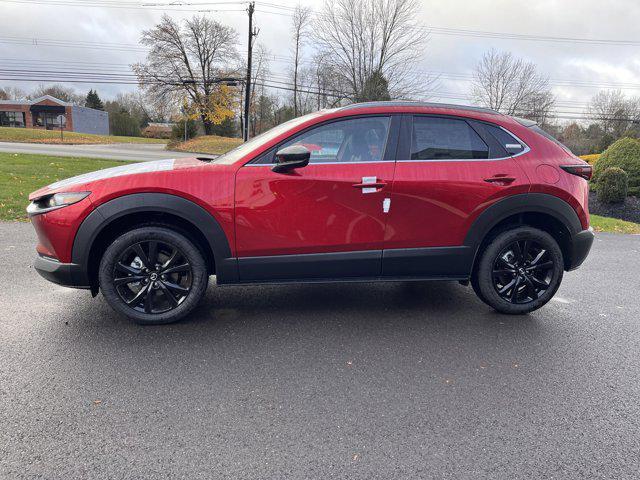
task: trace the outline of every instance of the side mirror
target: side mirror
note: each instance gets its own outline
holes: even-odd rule
[[[277,164],[272,167],[272,171],[278,173],[283,173],[297,168],[301,168],[307,166],[309,162],[311,153],[307,148],[301,145],[292,145],[279,150],[275,155]]]

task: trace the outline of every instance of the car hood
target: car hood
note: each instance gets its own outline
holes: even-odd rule
[[[131,175],[150,174],[188,168],[200,167],[204,165],[203,161],[193,158],[187,158],[185,159],[171,159],[127,164],[120,166],[95,171],[83,174],[53,183],[34,192],[29,195],[30,200],[61,191],[65,191],[72,187],[76,187],[90,183],[102,180]]]

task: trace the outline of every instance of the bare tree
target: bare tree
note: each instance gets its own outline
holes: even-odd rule
[[[415,71],[424,52],[427,38],[426,31],[415,22],[419,9],[418,3],[414,0],[325,0],[323,11],[318,15],[315,27],[315,33],[325,66],[331,69],[335,77],[334,90],[340,89],[343,96],[350,101],[359,101],[362,97],[367,81],[374,76],[383,77],[388,83],[388,90],[392,98],[406,98],[410,96],[423,95],[430,84],[432,79]]]
[[[270,74],[270,66],[269,62],[270,52],[261,43],[257,43],[254,47],[252,65],[252,73],[251,82],[252,86],[251,93],[249,100],[249,120],[251,137],[263,132],[265,123],[262,119],[264,112],[264,103],[262,97],[269,96],[267,90],[266,82]],[[240,124],[243,124],[244,100],[244,94],[241,94],[240,113]],[[242,64],[241,70],[246,70],[246,64]]]
[[[60,100],[77,105],[84,105],[85,97],[77,93],[74,88],[58,84],[48,85],[41,84],[32,91],[27,97],[29,99],[35,99],[47,95],[49,95]]]
[[[139,84],[147,93],[161,101],[182,99],[186,98],[196,109],[202,121],[207,134],[211,134],[214,123],[212,119],[212,99],[220,77],[229,75],[233,69],[228,66],[237,56],[236,49],[237,35],[234,29],[202,16],[196,16],[187,20],[181,25],[165,14],[160,23],[152,29],[144,31],[141,40],[142,44],[151,47],[145,63],[139,63],[132,66],[138,77]]]
[[[550,117],[555,103],[555,97],[549,89],[530,96],[525,102],[521,112],[516,112],[516,114],[520,114],[525,117],[535,121],[542,126],[549,126],[552,120]]]
[[[26,98],[26,92],[18,87],[12,86],[5,87],[0,87],[0,99],[7,100],[20,100]]]
[[[587,113],[592,116],[594,121],[601,127],[605,134],[612,135],[617,138],[623,135],[633,124],[640,122],[640,103],[638,99],[628,99],[621,90],[603,90],[593,97],[587,109]]]
[[[509,115],[517,115],[539,119],[546,119],[554,104],[554,98],[550,90],[548,78],[538,74],[535,64],[515,57],[510,52],[499,52],[493,49],[484,54],[482,59],[476,66],[472,91],[473,99],[480,104]]]
[[[308,27],[311,19],[311,9],[298,4],[295,8],[292,19],[293,49],[293,96],[294,116],[299,116],[298,90],[298,84],[299,70],[301,59],[302,49],[304,45]]]

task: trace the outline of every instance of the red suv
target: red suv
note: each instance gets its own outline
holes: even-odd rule
[[[39,239],[35,268],[43,277],[61,285],[90,289],[94,297],[100,289],[110,305],[118,312],[140,323],[168,323],[187,315],[201,299],[212,274],[219,285],[262,283],[364,281],[453,280],[471,284],[481,300],[502,313],[522,314],[548,303],[559,287],[564,271],[576,268],[585,260],[593,241],[588,212],[588,181],[592,169],[532,122],[476,107],[408,102],[362,103],[311,114],[282,124],[214,160],[198,158],[140,163],[103,170],[57,182],[30,195],[29,213]]]

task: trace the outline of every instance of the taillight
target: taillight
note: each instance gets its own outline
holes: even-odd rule
[[[579,164],[581,165],[566,165],[560,166],[563,170],[571,174],[579,176],[587,180],[590,180],[592,176],[592,165],[585,165]]]

